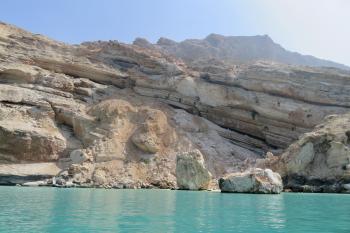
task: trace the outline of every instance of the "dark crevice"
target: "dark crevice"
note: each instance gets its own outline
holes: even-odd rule
[[[347,143],[349,146],[350,142],[350,131],[346,131],[345,135],[347,136]]]
[[[220,127],[233,132],[240,134],[242,134],[242,136],[247,136],[251,138],[262,142],[272,149],[273,150],[277,150],[282,148],[284,147],[279,147],[272,145],[267,142],[265,138],[260,137],[250,134],[248,134],[242,131],[235,129],[223,126],[223,125],[218,124],[214,122],[216,124],[220,126]]]
[[[179,109],[186,110],[178,106],[168,103],[169,106],[175,109]]]
[[[27,182],[31,182],[43,180],[51,178],[53,176],[45,175],[30,175],[26,176],[12,175],[6,175],[0,174],[0,185],[4,185],[13,186],[18,184],[22,184]]]
[[[246,149],[253,152],[259,154],[257,155],[263,156],[266,151],[262,148],[254,147],[254,146],[249,144],[242,141],[234,140],[229,138],[223,137],[225,138],[231,142],[233,144]]]
[[[118,66],[116,67],[121,68],[128,69],[136,67],[134,66],[138,67],[141,66],[138,63],[119,58],[113,58],[112,60],[111,58],[112,64],[112,66]]]
[[[21,102],[8,101],[8,100],[6,101],[2,100],[4,101],[0,101],[0,103],[1,103],[5,105],[15,105],[20,106],[35,107],[41,107],[34,104],[26,102],[20,101]]]
[[[251,114],[253,120],[256,120],[256,117],[260,114],[258,112],[254,111],[252,111]]]

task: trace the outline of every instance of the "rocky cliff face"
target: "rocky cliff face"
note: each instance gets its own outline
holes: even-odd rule
[[[176,171],[176,159],[178,155],[197,150],[203,155],[202,174],[211,174],[212,182],[205,187],[217,188],[217,179],[226,174],[243,171],[254,166],[270,151],[278,155],[302,134],[310,131],[328,115],[348,113],[349,106],[350,74],[344,71],[334,69],[299,67],[267,62],[260,62],[248,65],[236,65],[232,63],[200,61],[189,64],[152,46],[129,45],[116,42],[90,42],[72,46],[30,33],[7,24],[0,23],[0,183],[7,184],[21,183],[55,175],[58,182],[86,186],[178,188],[177,175],[187,171]],[[25,166],[25,172],[17,172]],[[196,177],[203,181],[207,177]]]
[[[327,117],[323,123],[316,126],[314,130],[301,136],[299,140],[289,146],[287,150],[279,157],[271,157],[262,161],[267,167],[271,167],[285,177],[285,187],[294,191],[315,192],[332,192],[349,191],[350,175],[350,153],[349,149],[350,143],[350,113],[343,115],[331,115]]]

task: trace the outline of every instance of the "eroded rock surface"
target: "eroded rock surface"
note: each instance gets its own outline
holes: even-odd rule
[[[177,155],[176,162],[176,177],[178,186],[180,189],[193,190],[203,190],[208,189],[211,181],[211,175],[209,171],[205,167],[203,155],[198,150],[194,150],[194,151],[182,153]]]
[[[350,139],[350,114],[343,115],[331,115],[326,118],[324,123],[320,124],[311,132],[305,134],[297,141],[288,147],[285,153],[280,157],[274,157],[267,160],[267,166],[272,167],[284,177],[286,189],[291,189],[295,191],[316,192],[337,192],[346,191],[346,184],[350,183]]]
[[[277,194],[281,192],[283,188],[282,180],[280,174],[276,173],[269,169],[261,169],[257,168],[241,173],[236,173],[230,174],[224,177],[219,179],[219,186],[222,192],[245,193],[250,193],[271,194]]]
[[[24,164],[39,165],[49,162],[55,164],[59,169],[53,171],[61,184],[70,185],[125,188],[178,188],[176,174],[176,155],[198,149],[203,156],[205,167],[212,176],[211,184],[227,174],[246,170],[256,165],[269,151],[277,156],[304,133],[309,132],[329,114],[345,114],[349,109],[350,73],[339,69],[299,67],[268,62],[260,62],[240,65],[225,61],[199,61],[186,62],[165,52],[141,39],[132,46],[115,41],[101,42],[87,42],[80,45],[70,45],[55,41],[44,36],[31,33],[8,24],[0,23],[0,163],[13,166]],[[345,143],[336,139],[325,145],[321,142],[310,141],[301,151],[302,166],[297,162],[288,162],[283,165],[297,174],[306,169],[319,151],[330,154],[326,158],[327,169],[315,167],[310,170],[316,174],[334,177],[342,174],[340,170],[348,156]],[[163,44],[172,45],[171,41],[163,40]],[[12,175],[6,171],[6,177]]]
[[[36,164],[0,164],[0,185],[8,185],[23,184],[29,182],[34,182],[40,180],[44,180],[49,179],[53,177],[59,173],[61,169],[57,165],[56,163],[38,163]]]

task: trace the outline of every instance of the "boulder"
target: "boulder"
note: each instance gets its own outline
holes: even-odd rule
[[[211,173],[205,168],[203,156],[199,150],[194,150],[192,151],[178,154],[176,162],[176,175],[178,187],[181,189],[190,190],[203,190],[208,189],[211,178]]]
[[[279,174],[274,172],[269,169],[260,169],[256,168],[242,173],[233,173],[228,175],[224,177],[219,180],[219,186],[222,192],[245,193],[252,193],[273,194],[277,194],[281,192],[283,188],[282,180]]]
[[[64,186],[66,184],[66,180],[62,178],[58,177],[60,178],[55,178],[55,182],[54,183],[53,181],[54,185],[60,186]]]
[[[349,183],[347,184],[343,184],[343,187],[346,192],[350,192],[350,184]]]
[[[88,158],[88,156],[83,150],[79,149],[75,149],[77,150],[73,150],[70,154],[70,159],[71,159],[73,164],[79,164],[85,162]]]

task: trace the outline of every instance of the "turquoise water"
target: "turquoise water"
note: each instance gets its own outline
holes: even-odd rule
[[[80,189],[36,188],[13,187],[0,187],[0,232],[150,232],[154,233],[177,232],[218,232],[275,233],[279,232],[288,233],[294,232],[321,233],[329,233],[333,232],[350,233],[350,195],[320,194],[292,194],[270,195],[224,194],[213,192],[196,192],[157,190],[124,190]]]

